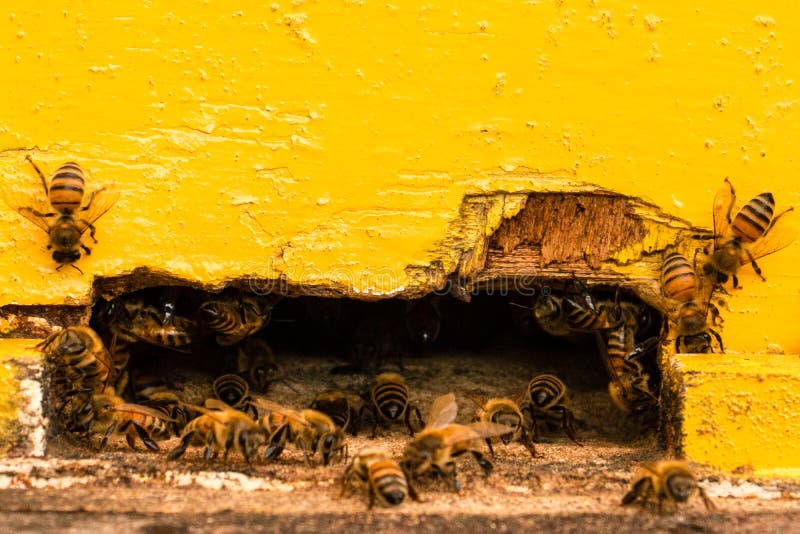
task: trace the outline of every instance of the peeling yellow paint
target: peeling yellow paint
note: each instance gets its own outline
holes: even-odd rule
[[[0,456],[6,455],[13,446],[18,443],[21,434],[19,422],[21,402],[20,393],[20,379],[25,372],[23,368],[32,363],[41,361],[40,353],[31,348],[38,342],[36,340],[24,339],[0,339]]]

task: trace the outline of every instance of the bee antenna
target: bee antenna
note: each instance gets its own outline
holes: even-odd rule
[[[533,309],[535,308],[530,307],[520,304],[513,302],[509,302],[510,305],[525,309],[531,311],[535,310]]]
[[[84,275],[84,272],[73,263],[70,263],[71,267],[78,271],[81,275]],[[56,269],[60,269],[60,267]]]

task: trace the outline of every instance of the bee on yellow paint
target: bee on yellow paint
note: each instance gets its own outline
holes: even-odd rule
[[[705,274],[714,276],[718,284],[723,284],[732,277],[734,289],[738,287],[737,272],[741,266],[749,263],[762,280],[766,280],[756,260],[788,246],[795,239],[796,229],[790,227],[794,208],[791,207],[774,216],[775,201],[771,192],[764,192],[751,199],[731,218],[736,198],[734,189],[730,181],[726,178],[725,183],[715,196],[713,207],[714,233],[714,248],[703,268]]]
[[[359,452],[347,468],[342,479],[342,497],[346,494],[356,479],[367,483],[369,491],[368,509],[372,508],[376,500],[384,506],[395,506],[401,504],[408,494],[416,501],[420,500],[413,487],[409,486],[404,472],[397,461],[391,458],[386,451],[376,448],[366,448]]]
[[[684,256],[675,253],[668,256],[663,263],[661,273],[661,287],[664,297],[678,303],[677,310],[671,320],[677,325],[677,335],[675,341],[675,352],[698,353],[713,352],[711,336],[713,335],[719,343],[720,351],[725,352],[721,336],[708,323],[707,317],[710,310],[716,320],[719,316],[717,309],[710,301],[710,290],[704,304],[698,301],[702,292],[694,268]]]
[[[29,155],[25,158],[31,163],[41,180],[48,202],[46,203],[36,198],[32,199],[33,207],[16,205],[18,202],[6,197],[6,202],[23,216],[45,231],[49,237],[48,250],[52,250],[52,258],[59,264],[57,270],[68,264],[82,273],[74,263],[80,259],[82,252],[88,256],[92,251],[83,241],[84,234],[89,230],[89,236],[94,243],[98,242],[95,236],[96,229],[94,223],[112,208],[117,199],[117,195],[103,186],[89,194],[87,202],[83,204],[84,197],[85,177],[84,172],[77,163],[67,162],[57,169],[51,178],[49,187],[45,176]]]

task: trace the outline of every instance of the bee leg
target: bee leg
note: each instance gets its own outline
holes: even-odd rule
[[[407,484],[409,495],[414,501],[419,502],[424,502],[419,495],[415,488],[411,478],[407,474],[406,476]]]
[[[461,483],[458,476],[457,466],[452,462],[452,467],[450,475],[452,482],[454,492],[460,493],[461,487]]]
[[[539,455],[535,448],[535,445],[533,441],[532,434],[527,431],[523,428],[522,431],[522,436],[521,436],[523,444],[530,453],[533,458],[539,457]]]
[[[196,433],[192,431],[183,436],[179,444],[168,454],[167,459],[170,460],[174,460],[178,458],[184,454],[189,444],[193,438]]]
[[[413,410],[418,420],[424,429],[425,423],[422,418],[421,413],[419,409],[416,405],[409,404],[406,411],[405,422],[407,426],[412,437],[415,435],[414,431],[410,423],[410,414],[412,410]]]
[[[117,421],[113,421],[109,426],[106,431],[101,441],[100,446],[101,450],[105,449],[109,436],[113,434],[117,427]]]
[[[709,331],[717,340],[720,346],[720,349],[721,353],[725,353],[725,352],[722,339],[719,333],[714,330],[710,329],[709,330]]]
[[[49,195],[49,192],[46,178],[42,172],[33,160],[30,154],[26,154],[26,159],[34,168],[36,172],[39,176],[41,180],[46,196]]]
[[[369,486],[368,497],[368,510],[370,510],[373,508],[375,501],[375,491],[374,487],[370,484]]]
[[[756,273],[762,280],[762,281],[766,281],[766,278],[764,277],[761,269],[756,262],[755,258],[752,255],[748,249],[744,249],[745,253],[747,256],[753,269]]]
[[[216,436],[213,430],[208,433],[206,439],[206,446],[204,450],[204,460],[207,462],[216,456],[216,451],[213,450],[213,446],[216,441]]]
[[[132,425],[139,437],[147,448],[153,451],[158,451],[159,449],[157,444],[150,435],[144,428],[134,422]],[[133,439],[130,440],[133,441]]]
[[[225,443],[224,446],[223,461],[226,461],[230,450],[234,445],[235,440],[235,436],[232,432],[227,438]]]
[[[297,439],[297,443],[298,447],[302,450],[304,457],[304,463],[308,466],[312,466],[311,458],[310,458],[308,453],[309,449],[307,444],[306,444],[305,440],[301,437]],[[313,455],[313,450],[312,453]]]
[[[493,463],[485,458],[481,452],[474,450],[470,450],[470,452],[484,472],[484,476],[488,476],[492,471],[494,467]]]
[[[577,445],[582,446],[582,444],[577,441],[575,426],[574,416],[572,411],[564,406],[558,405],[553,408],[561,411],[561,426],[567,436]]]
[[[703,488],[698,486],[698,490],[701,497],[707,510],[712,511],[716,510],[716,507],[713,502],[707,495]]]
[[[265,450],[265,454],[264,455],[265,459],[273,459],[278,457],[281,453],[283,451],[287,433],[289,429],[288,425],[282,425],[269,437],[269,444]]]
[[[736,275],[732,275],[733,287],[735,289],[739,288],[740,290],[741,288],[741,287],[738,282],[738,278]]]
[[[626,493],[621,502],[622,507],[635,503],[637,499],[641,499],[644,505],[645,496],[649,494],[652,489],[652,482],[649,477],[643,477],[635,482],[630,490]]]
[[[491,438],[486,438],[485,441],[487,445],[492,459],[496,458],[495,457],[495,454],[493,449],[492,442]]]
[[[134,430],[132,422],[129,421],[121,425],[119,429],[120,433],[124,433],[126,441],[128,445],[132,450],[136,450],[135,441],[136,431]]]

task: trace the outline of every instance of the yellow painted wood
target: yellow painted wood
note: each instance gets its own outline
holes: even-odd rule
[[[688,355],[675,358],[669,367],[672,373],[680,375],[678,382],[684,385],[683,421],[682,425],[684,452],[691,460],[747,475],[788,478],[800,476],[800,442],[797,438],[800,433],[800,359],[796,356],[743,354],[734,356],[704,355]]]
[[[32,349],[38,341],[29,339],[0,339],[0,456],[4,456],[13,448],[20,448],[17,453],[37,448],[43,448],[43,444],[36,444],[31,448],[27,434],[38,431],[31,428],[25,428],[30,423],[21,412],[26,401],[21,386],[21,382],[34,366],[42,364],[41,353]],[[44,429],[39,428],[38,432],[43,436]]]
[[[712,196],[727,175],[744,201],[767,188],[775,194],[779,209],[800,203],[798,180],[800,16],[791,1],[675,1],[655,4],[617,0],[510,2],[242,2],[197,1],[101,3],[76,0],[49,0],[33,3],[11,1],[0,17],[0,59],[5,81],[0,87],[0,167],[6,191],[42,194],[25,154],[50,172],[67,160],[79,161],[89,175],[89,188],[112,184],[122,193],[117,206],[98,223],[98,246],[77,264],[86,274],[67,268],[55,272],[43,232],[4,205],[0,211],[0,304],[88,303],[93,277],[122,274],[142,265],[194,281],[218,284],[233,277],[283,278],[295,284],[336,284],[358,294],[392,295],[426,283],[406,268],[440,262],[446,273],[455,269],[460,255],[442,244],[466,231],[456,223],[464,195],[605,189],[644,199],[697,226],[710,228]],[[723,336],[730,351],[800,353],[797,325],[800,296],[800,242],[760,262],[769,281],[760,282],[747,267],[741,277],[743,289],[728,297]],[[494,207],[484,236],[520,206],[518,195],[507,208]],[[661,244],[664,235],[653,235],[645,242]]]

